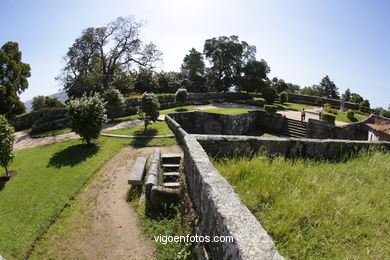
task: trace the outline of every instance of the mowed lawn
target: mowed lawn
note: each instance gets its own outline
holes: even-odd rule
[[[271,160],[266,156],[256,156],[251,159],[245,157],[233,159],[223,159],[215,161],[214,165],[230,183],[243,202],[256,217],[274,240],[279,251],[283,256],[289,259],[390,259],[390,153],[375,152],[367,155],[362,155],[344,162],[318,162],[300,159],[294,161],[279,157]]]
[[[164,121],[162,122],[158,122],[149,124],[146,130],[146,132],[143,124],[135,127],[130,128],[114,129],[116,130],[105,131],[105,133],[124,135],[135,136],[145,136],[166,135],[173,135],[173,133],[169,128],[165,122]]]
[[[75,140],[26,149],[15,152],[15,161],[9,168],[17,172],[17,176],[7,182],[0,182],[0,254],[7,259],[22,259],[26,257],[33,243],[57,217],[72,197],[76,195],[87,181],[104,163],[115,155],[129,140],[109,138],[99,138],[99,147],[86,147],[82,145],[80,140]],[[4,169],[0,167],[0,172],[4,173]]]

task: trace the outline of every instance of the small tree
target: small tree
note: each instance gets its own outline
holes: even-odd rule
[[[105,104],[98,94],[96,94],[90,97],[84,96],[78,99],[74,99],[69,101],[68,108],[68,115],[70,123],[72,130],[78,134],[90,145],[92,139],[97,139],[104,125],[107,121],[106,111]]]
[[[177,90],[175,96],[175,102],[181,104],[181,110],[183,110],[183,105],[187,100],[187,95],[188,97],[187,90],[185,88],[181,88]]]
[[[278,95],[276,90],[274,89],[276,88],[270,87],[266,87],[263,91],[262,95],[263,97],[267,102],[267,103],[272,104],[274,102]]]
[[[144,127],[145,125],[144,131],[146,131],[147,127],[150,123],[152,120],[153,122],[157,121],[159,115],[160,105],[156,95],[153,93],[149,93],[145,92],[140,98],[139,100],[138,113],[138,117],[139,119],[144,121]]]
[[[280,100],[280,103],[285,104],[283,103],[287,102],[288,98],[288,96],[286,92],[282,92],[282,94],[281,92],[279,96]]]
[[[9,177],[8,168],[8,167],[13,160],[14,158],[13,150],[13,146],[15,138],[14,133],[14,128],[9,125],[7,120],[6,119],[3,115],[0,115],[0,165],[5,168],[6,176]]]
[[[111,88],[105,92],[103,96],[105,103],[106,101],[106,106],[108,118],[112,119],[118,116],[120,116],[123,111],[124,107],[124,100],[123,96],[118,89]]]

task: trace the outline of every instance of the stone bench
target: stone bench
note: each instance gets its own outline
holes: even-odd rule
[[[134,165],[130,173],[129,180],[128,178],[128,183],[131,185],[142,185],[146,171],[146,166],[147,158],[145,157],[138,157],[136,160]]]

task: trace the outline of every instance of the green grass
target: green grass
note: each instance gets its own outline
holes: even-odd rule
[[[213,163],[217,168],[227,179],[246,205],[272,237],[280,253],[287,258],[292,259],[390,259],[389,245],[390,241],[390,174],[390,153],[375,152],[367,155],[362,154],[345,162],[318,162],[300,159],[294,161],[283,158],[276,158],[271,161],[265,156],[256,156],[251,159],[243,157],[229,160],[223,159]]]
[[[246,109],[230,108],[232,109],[226,108],[227,109],[221,108],[212,108],[214,109],[210,109],[200,110],[203,112],[215,113],[220,114],[232,115],[243,114],[248,112],[252,110],[250,109]]]
[[[144,131],[144,125],[141,125],[130,128],[117,129],[108,131],[105,131],[105,133],[124,135],[135,136],[145,136],[166,135],[173,135],[173,133],[169,128],[165,122],[163,121],[164,122],[159,122],[148,125],[147,129],[148,130]]]
[[[14,163],[9,168],[17,172],[17,176],[7,182],[0,182],[0,253],[8,259],[20,259],[25,258],[32,244],[47,228],[57,217],[72,197],[76,195],[83,185],[103,164],[120,150],[128,140],[100,138],[98,147],[86,147],[82,145],[80,139],[16,151]],[[0,167],[1,172],[5,171]]]
[[[355,114],[354,120],[351,121],[348,117],[347,119],[346,113],[343,113],[338,111],[338,114],[336,116],[336,121],[340,121],[349,123],[354,122],[361,121],[367,118],[367,116],[364,116],[359,114]]]
[[[62,129],[58,129],[46,132],[39,133],[35,134],[31,134],[30,132],[30,137],[33,138],[40,138],[44,137],[55,136],[61,134],[69,133],[72,132],[71,128],[66,128]]]
[[[156,259],[161,260],[186,260],[195,259],[191,251],[192,247],[191,243],[165,243],[155,241],[154,237],[159,235],[166,236],[185,236],[188,234],[193,234],[192,229],[187,221],[183,220],[182,214],[179,209],[175,209],[169,216],[156,215],[147,213],[145,206],[137,206],[136,210],[140,219],[140,225],[145,235],[152,239],[156,248]]]
[[[314,108],[314,106],[312,106],[301,104],[296,103],[286,102],[282,104],[278,102],[275,102],[274,105],[278,106],[279,109],[291,110],[295,110],[310,109]]]

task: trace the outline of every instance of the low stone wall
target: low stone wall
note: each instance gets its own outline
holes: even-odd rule
[[[199,221],[196,226],[195,231],[196,235],[209,236],[233,236],[235,242],[213,243],[207,243],[198,245],[204,249],[197,252],[203,252],[208,255],[197,256],[201,259],[283,259],[278,252],[272,240],[256,219],[241,201],[228,182],[219,173],[211,163],[207,154],[194,136],[189,134],[184,129],[167,114],[165,120],[181,144],[184,152],[184,168],[189,194],[195,210],[199,217]]]
[[[285,116],[278,113],[271,113],[264,111],[255,111],[256,114],[258,119],[258,128],[260,129],[264,129],[273,132],[279,133],[282,131],[285,118]]]
[[[373,146],[379,149],[385,149],[390,151],[390,142],[377,142],[361,141],[339,140],[324,140],[316,139],[294,138],[276,138],[241,136],[199,135],[195,135],[196,140],[201,144],[203,148],[210,156],[221,157],[228,157],[246,154],[251,155],[258,152],[264,151],[273,156],[283,156],[287,158],[308,158],[318,160],[336,160],[346,156],[355,154],[361,150],[366,150]]]
[[[333,107],[340,108],[340,102],[339,100],[326,98],[311,96],[302,95],[289,93],[288,96],[288,102],[301,103],[313,105],[319,105],[317,104],[316,104],[316,100],[320,99],[323,100],[323,103],[327,103],[331,105]],[[359,104],[347,102],[345,102],[345,109],[359,110]]]
[[[39,120],[45,121],[47,122],[65,118],[66,116],[66,109],[57,109],[53,110],[44,110],[33,112],[20,116],[16,117],[13,123],[14,126],[16,131],[18,131],[26,129],[31,128],[34,123]]]

